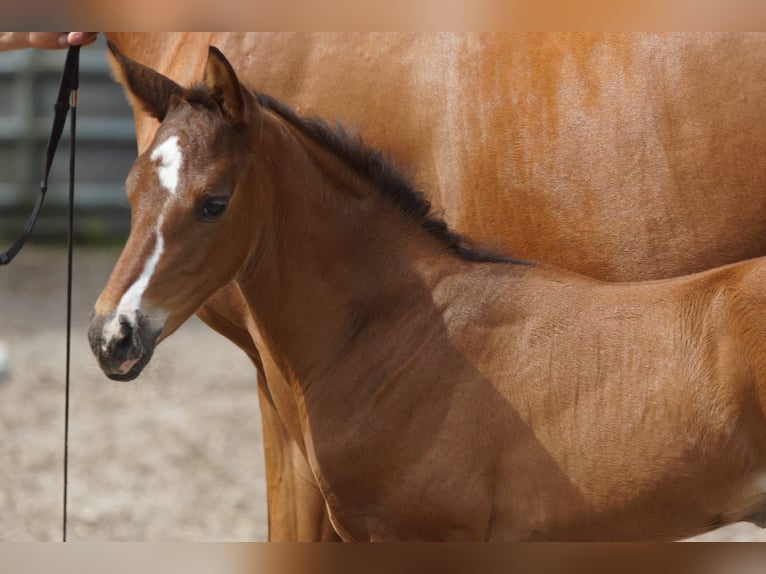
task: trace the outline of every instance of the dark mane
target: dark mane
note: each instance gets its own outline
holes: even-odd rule
[[[394,202],[404,213],[417,220],[425,231],[435,237],[451,250],[466,260],[481,262],[501,262],[521,264],[529,264],[529,262],[508,257],[489,251],[474,248],[466,238],[450,230],[445,222],[431,212],[431,204],[421,192],[415,190],[407,178],[396,168],[391,160],[378,151],[365,145],[359,136],[351,134],[341,125],[337,124],[333,127],[321,119],[300,117],[294,110],[276,99],[264,94],[254,93],[258,102],[262,107],[275,113],[297,129],[325,147],[333,151],[361,176],[371,183]]]

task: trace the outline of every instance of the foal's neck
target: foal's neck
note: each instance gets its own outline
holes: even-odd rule
[[[431,291],[444,274],[453,272],[463,262],[421,228],[419,222],[405,214],[371,182],[350,167],[345,161],[281,119],[270,117],[263,129],[262,146],[268,153],[261,154],[255,169],[267,183],[260,186],[268,194],[263,203],[273,206],[266,225],[269,245],[260,250],[261,255],[251,271],[242,275],[240,282],[265,340],[300,379],[315,377],[369,329],[384,329],[401,321],[405,313],[412,320],[427,322],[433,310]]]

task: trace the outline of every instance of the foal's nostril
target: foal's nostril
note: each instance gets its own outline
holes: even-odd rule
[[[119,329],[111,339],[107,341],[107,349],[110,355],[117,357],[125,356],[130,352],[133,347],[133,327],[128,317],[122,314],[118,319]]]
[[[120,336],[128,335],[132,332],[132,328],[131,323],[129,319],[126,315],[120,315],[118,320],[120,327]]]

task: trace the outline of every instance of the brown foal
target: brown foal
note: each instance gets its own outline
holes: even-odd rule
[[[766,279],[766,261],[755,260],[676,279],[641,283],[607,284],[566,271],[478,251],[428,213],[428,205],[384,158],[358,141],[315,120],[302,119],[275,100],[243,90],[232,67],[218,51],[211,48],[202,84],[189,89],[116,53],[122,80],[134,99],[161,122],[155,138],[133,166],[126,185],[133,216],[130,238],[95,308],[90,341],[105,373],[118,381],[138,377],[156,346],[224,285],[240,292],[249,336],[256,341],[276,410],[309,464],[335,530],[347,540],[427,539],[544,540],[675,539],[744,519],[759,523],[766,494],[766,437],[763,418],[764,334],[760,313]]]

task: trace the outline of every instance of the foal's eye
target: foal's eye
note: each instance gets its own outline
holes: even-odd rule
[[[204,221],[211,222],[216,221],[225,211],[229,202],[229,198],[226,196],[215,196],[203,198],[198,207],[198,217]]]

